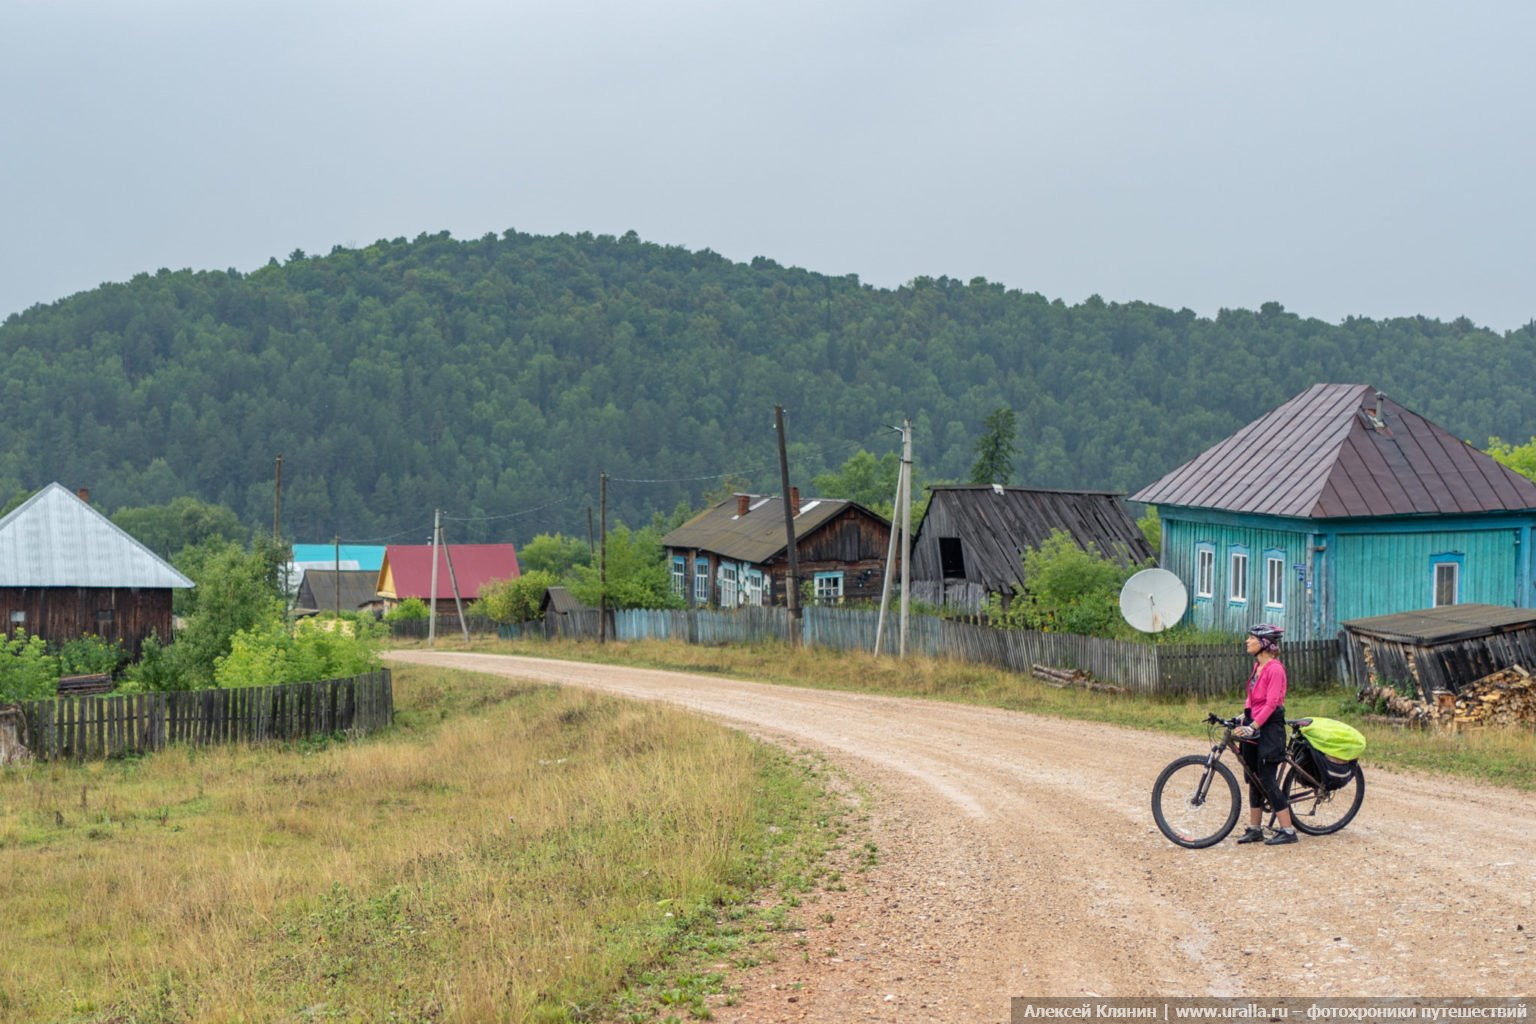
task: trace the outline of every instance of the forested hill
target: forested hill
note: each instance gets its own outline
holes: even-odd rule
[[[229,505],[253,525],[272,522],[274,456],[284,454],[284,535],[305,539],[425,538],[434,506],[464,519],[449,530],[456,539],[526,539],[536,532],[584,533],[601,471],[611,474],[610,514],[636,525],[729,483],[778,491],[773,404],[786,406],[792,473],[802,485],[862,448],[883,455],[898,439],[887,427],[911,416],[920,481],[964,478],[986,413],[1007,405],[1018,414],[1016,484],[1127,490],[1144,484],[1315,381],[1371,383],[1480,446],[1493,434],[1522,441],[1536,432],[1536,328],[1506,334],[1415,317],[1334,325],[1296,317],[1275,304],[1207,319],[1142,303],[1064,303],[981,280],[921,279],[893,291],[757,260],[736,264],[716,254],[599,235],[540,237],[510,232],[462,242],[442,234],[272,263],[256,272],[158,272],[26,311],[0,325],[0,354],[5,359],[0,499],[53,481],[90,487],[102,507],[158,504],[184,494]]]

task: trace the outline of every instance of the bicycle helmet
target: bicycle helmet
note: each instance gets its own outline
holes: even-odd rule
[[[1248,633],[1258,639],[1261,645],[1261,649],[1273,651],[1278,649],[1278,645],[1284,633],[1284,628],[1273,624],[1262,623],[1249,628]]]

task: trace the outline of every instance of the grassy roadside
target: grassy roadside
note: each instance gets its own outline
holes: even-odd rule
[[[797,894],[828,881],[823,857],[851,826],[846,807],[828,791],[817,766],[680,712],[583,693],[439,670],[397,668],[398,728],[374,738],[283,747],[180,749],[139,759],[82,765],[32,764],[0,771],[0,868],[12,879],[0,941],[0,1019],[138,1024],[196,1021],[641,1021],[702,1018],[730,996],[729,967],[764,958],[774,932],[793,927]]]
[[[439,640],[438,649],[463,649],[688,671],[791,685],[960,702],[1100,722],[1203,738],[1205,712],[1237,713],[1242,707],[1241,680],[1235,680],[1231,695],[1221,700],[1189,698],[1150,699],[1052,687],[1028,675],[944,659],[916,656],[901,660],[812,648],[792,650],[784,643],[710,648],[673,641],[596,644],[588,642],[527,640],[510,642],[478,637],[467,649],[458,639]],[[1332,691],[1292,692],[1286,704],[1290,718],[1319,715],[1353,722],[1368,738],[1367,766],[1416,770],[1476,779],[1521,790],[1536,790],[1536,732],[1529,730],[1488,730],[1457,733],[1406,730],[1362,720],[1364,710],[1350,692]]]

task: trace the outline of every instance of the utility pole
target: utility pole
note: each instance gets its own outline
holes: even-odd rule
[[[909,418],[899,430],[903,438],[902,456],[893,503],[892,528],[889,539],[885,575],[878,619],[874,655],[877,659],[882,652],[885,621],[889,606],[890,593],[895,570],[895,559],[899,531],[902,538],[902,591],[900,601],[900,626],[898,646],[898,656],[904,657],[908,622],[910,541],[911,428]]]
[[[438,553],[441,531],[441,509],[434,509],[434,527],[432,539],[429,608],[429,630],[428,643],[429,647],[435,646],[436,620],[436,605],[438,574]]]
[[[901,513],[903,548],[901,563],[902,585],[900,608],[900,628],[898,654],[900,658],[905,658],[908,627],[910,584],[911,533],[912,446],[910,418],[903,421],[903,447],[901,471],[903,506]]]
[[[275,491],[273,539],[275,545],[280,543],[280,524],[283,456],[279,453],[276,457]]]
[[[801,612],[798,599],[798,558],[796,534],[794,524],[795,511],[792,506],[787,459],[783,411],[782,405],[775,405],[775,422],[778,439],[778,450],[781,474],[781,490],[786,529],[788,561],[786,584],[786,600],[789,617],[789,635],[791,647],[796,649],[800,644],[800,624]]]
[[[607,639],[606,600],[606,508],[607,474],[603,472],[600,476],[600,537],[599,560],[600,583],[599,620],[599,644],[605,644]]]
[[[903,483],[903,470],[899,467],[896,487],[893,499],[888,547],[877,626],[873,656],[878,659],[883,652],[883,640],[886,618],[889,607],[891,589],[895,571],[895,560],[898,543],[898,522],[899,512],[902,505]]]
[[[459,590],[449,548],[444,542],[443,548],[458,617],[464,641],[467,645],[470,639],[464,614]]]
[[[339,534],[334,536],[334,543],[335,547],[334,558],[334,569],[333,573],[335,601],[335,611],[338,617],[340,613],[340,583],[339,574],[340,570],[339,565]]]

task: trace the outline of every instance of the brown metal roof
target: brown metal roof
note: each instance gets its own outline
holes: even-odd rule
[[[1447,515],[1536,509],[1536,485],[1427,420],[1363,384],[1317,384],[1138,492],[1131,499],[1139,502],[1303,518],[1343,518],[1425,514]]]
[[[1383,639],[1404,642],[1444,642],[1457,641],[1536,625],[1536,610],[1481,604],[1464,604],[1345,621],[1342,625],[1348,631]]]
[[[735,560],[756,564],[764,563],[787,549],[783,502],[779,496],[748,495],[748,514],[738,515],[738,496],[734,496],[706,510],[665,535],[660,543],[667,548],[703,550]],[[825,525],[850,506],[863,508],[848,500],[801,498],[801,513],[793,519],[797,541]],[[864,510],[883,524],[884,519]]]

